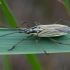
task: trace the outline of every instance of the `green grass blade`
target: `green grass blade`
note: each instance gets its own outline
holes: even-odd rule
[[[70,6],[68,0],[63,0],[68,10],[70,11]]]
[[[64,68],[64,64],[62,62],[62,70],[66,70]]]
[[[6,16],[11,27],[16,27],[17,26],[17,22],[16,22],[15,18],[14,18],[12,13],[5,1],[6,0],[0,0],[1,4],[0,4],[4,13]]]
[[[70,15],[70,5],[68,0],[63,0],[64,2],[64,4],[68,13],[69,17]]]
[[[29,54],[27,54],[27,57],[33,69],[31,70],[43,70],[40,64],[35,55]]]
[[[33,36],[33,37],[22,42],[18,45],[11,51],[6,51],[9,49],[18,42],[24,38],[28,37],[26,36],[31,36],[29,34],[21,33],[17,33],[9,35],[1,37],[0,38],[0,44],[1,42],[0,47],[0,54],[35,54],[44,53],[44,51],[37,45],[35,41],[36,41],[37,37],[35,36]],[[54,42],[53,42],[47,38],[41,38],[38,43],[47,51],[45,52],[52,53],[63,53],[70,52],[70,45],[66,45],[58,44]],[[61,42],[70,44],[70,33],[64,36],[53,38],[56,40]],[[0,27],[0,35],[2,35],[7,33],[16,32],[20,32],[18,30],[14,29],[7,29],[3,28],[2,30]]]
[[[9,23],[10,23],[11,27],[15,27],[17,25],[16,22],[16,21],[13,16],[8,6],[5,1],[6,0],[0,0],[1,4],[0,4],[7,18]],[[3,56],[4,58],[4,70],[13,70],[10,62],[9,56],[5,55]],[[12,19],[13,19],[13,20],[12,21]],[[12,23],[13,23],[13,24],[12,25]]]
[[[12,66],[8,55],[4,55],[3,58],[4,56],[4,63],[3,61],[4,65],[3,63],[4,67],[4,70],[13,70],[11,66]]]

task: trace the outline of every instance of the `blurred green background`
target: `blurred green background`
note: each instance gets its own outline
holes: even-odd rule
[[[38,22],[42,24],[52,24],[60,19],[65,19],[63,20],[69,21],[70,17],[69,13],[66,8],[65,5],[60,1],[62,0],[5,0],[7,3],[13,14],[16,19],[18,24],[20,25],[25,21],[27,21],[31,28],[31,26],[34,26],[34,23],[32,22]],[[46,56],[45,54],[38,54],[37,56],[41,64],[44,69],[45,70],[62,70],[62,63],[63,65],[65,70],[70,70],[70,61],[69,63],[70,59],[70,53],[62,53],[58,54],[51,54]],[[12,67],[13,65],[13,70],[32,70],[32,68],[29,63],[28,60],[27,60],[25,55],[11,55],[10,57],[12,65],[11,63]],[[0,25],[2,25],[8,27],[9,27],[9,26],[8,22],[9,23],[1,7],[0,8]],[[2,57],[4,56],[0,56],[0,70],[3,70],[3,61]],[[60,24],[63,24],[70,25],[70,24],[64,23],[65,22],[60,22]],[[23,26],[21,27],[28,27],[25,25]]]

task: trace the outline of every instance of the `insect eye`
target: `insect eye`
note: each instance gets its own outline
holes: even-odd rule
[[[25,33],[29,34],[31,32],[28,31]]]
[[[26,29],[26,30],[23,31],[27,34],[31,33],[30,32],[30,31]]]
[[[24,33],[28,34],[30,33],[30,32],[29,30]]]

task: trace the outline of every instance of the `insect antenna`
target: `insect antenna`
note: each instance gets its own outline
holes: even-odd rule
[[[21,31],[17,32],[14,32],[6,34],[0,36],[1,37],[12,34],[19,33],[24,33],[23,31],[25,30],[22,30],[22,32]],[[15,28],[17,28],[21,27],[21,26],[26,23],[28,22],[25,22],[23,23],[19,26]],[[7,28],[8,27],[0,26],[1,27]],[[29,27],[28,24],[27,25],[27,27]],[[22,29],[18,29],[16,30],[20,30]]]
[[[66,45],[70,45],[70,44],[66,44],[58,41],[49,37],[48,37],[50,40],[56,43]]]

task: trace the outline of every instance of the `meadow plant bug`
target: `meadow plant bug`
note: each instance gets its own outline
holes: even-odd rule
[[[62,36],[68,34],[69,30],[70,32],[70,27],[66,25],[58,24],[58,22],[63,21],[69,23],[70,23],[70,22],[60,19],[61,20],[59,20],[53,24],[43,25],[39,23],[35,22],[35,26],[30,28],[29,29],[29,25],[27,23],[28,28],[27,28],[23,30],[20,30],[22,29],[18,27],[20,27],[25,23],[26,23],[28,22],[25,22],[19,26],[15,28],[19,30],[19,32],[15,32],[7,34],[1,35],[0,37],[1,37],[11,34],[18,33],[22,33],[31,34],[31,36],[29,36],[24,39],[23,39],[14,45],[12,48],[8,49],[8,51],[12,50],[13,49],[20,43],[25,40],[26,40],[34,35],[35,35],[40,38],[41,37],[48,37],[50,40],[59,44],[68,45],[70,45],[70,44],[65,44],[53,39],[52,37]],[[47,54],[49,54],[44,50],[46,49],[42,49],[44,48],[38,43],[38,39],[37,38],[36,42],[39,47]]]

